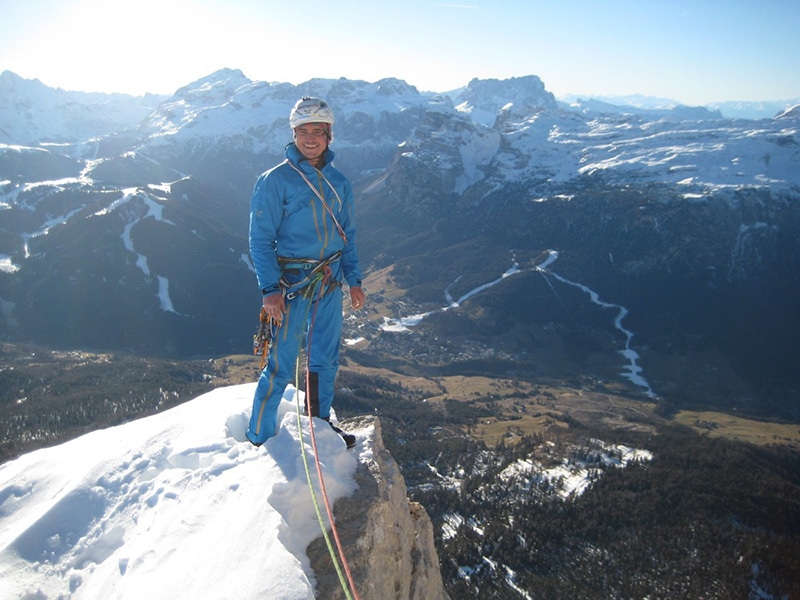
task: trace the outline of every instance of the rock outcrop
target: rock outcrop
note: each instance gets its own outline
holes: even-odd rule
[[[347,420],[344,426],[349,430],[361,430],[367,433],[366,447],[372,447],[372,454],[362,454],[355,477],[359,488],[350,496],[339,500],[333,508],[338,534],[360,600],[444,600],[449,598],[444,588],[433,538],[433,529],[431,521],[422,505],[408,500],[405,482],[396,462],[383,444],[380,422],[376,417],[361,417]],[[329,600],[339,600],[345,598],[337,573],[333,565],[324,539],[320,537],[306,549],[317,579],[317,597]]]

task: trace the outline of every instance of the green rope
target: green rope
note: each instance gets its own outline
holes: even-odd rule
[[[301,452],[308,484],[318,521],[327,547],[337,573],[342,588],[348,600],[352,600],[346,580],[341,568],[339,561],[327,530],[325,522],[317,499],[312,480],[311,472],[302,434],[302,424],[299,399],[299,394],[296,402],[297,410],[298,426],[300,430],[300,438]]]
[[[312,477],[303,436],[301,408],[299,393],[300,387],[299,383],[300,379],[300,357],[298,353],[296,364],[295,385],[296,411],[298,428],[300,439],[300,448],[307,480],[316,515],[327,547],[339,579],[342,588],[346,596],[347,600],[353,600],[333,545],[330,538],[317,498],[316,492],[313,485]],[[305,318],[307,319],[312,303],[309,303]],[[313,284],[318,287],[320,281],[317,281]],[[309,420],[314,417],[309,416]],[[319,459],[317,455],[316,460]]]

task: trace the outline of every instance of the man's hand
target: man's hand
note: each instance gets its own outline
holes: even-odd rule
[[[283,296],[280,292],[276,292],[263,297],[263,306],[269,317],[279,326],[281,325],[283,315],[285,312],[285,304]]]
[[[351,303],[353,309],[357,310],[361,309],[364,305],[365,301],[365,294],[361,287],[351,287],[349,291],[350,291]]]

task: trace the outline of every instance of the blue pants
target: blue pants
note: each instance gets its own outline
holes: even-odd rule
[[[287,303],[287,310],[280,327],[275,334],[266,365],[260,376],[256,389],[250,421],[246,436],[253,444],[260,445],[277,433],[277,411],[287,384],[294,379],[300,344],[310,338],[310,349],[307,344],[309,371],[314,374],[318,384],[319,417],[329,418],[334,392],[334,384],[338,368],[341,330],[342,326],[342,288],[338,285],[316,301],[298,295]],[[313,329],[309,330],[313,320]]]

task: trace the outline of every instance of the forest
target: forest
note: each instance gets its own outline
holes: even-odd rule
[[[385,378],[345,366],[339,373],[336,406],[339,418],[374,413],[381,419],[384,442],[402,469],[411,499],[420,502],[431,516],[445,587],[452,598],[565,599],[649,598],[654,599],[800,598],[800,453],[785,445],[756,445],[705,435],[660,417],[631,427],[611,427],[599,418],[574,418],[559,413],[557,404],[542,430],[488,444],[476,436],[476,424],[499,416],[499,401],[487,395],[429,403],[421,392]],[[85,432],[158,412],[197,396],[215,386],[254,380],[257,366],[251,356],[225,360],[165,361],[115,354],[67,353],[3,344],[0,377],[1,461],[75,437]],[[508,467],[521,462],[545,468],[561,464],[588,464],[589,484],[583,493],[564,494],[564,482],[545,478],[537,470],[515,472]],[[619,444],[648,451],[653,458],[612,469],[597,459],[598,449]],[[542,400],[514,396],[515,405]]]
[[[444,409],[414,400],[413,395],[388,382],[349,375],[346,386],[354,392],[340,401],[343,412],[377,411],[381,419],[386,445],[399,463],[413,499],[423,504],[434,522],[437,547],[448,592],[454,599],[519,598],[522,589],[535,599],[597,598],[704,599],[749,598],[757,591],[775,598],[800,599],[800,454],[784,446],[759,446],[701,435],[683,426],[658,424],[653,433],[612,429],[597,423],[573,420],[568,429],[556,427],[511,443],[488,447],[465,435],[451,435],[460,418],[462,427],[476,416],[464,410],[450,411],[454,403],[444,403]],[[505,467],[522,459],[541,463],[586,458],[596,440],[648,450],[654,458],[622,468],[598,469],[585,493],[562,498],[552,481],[504,477]],[[459,524],[455,532],[445,535],[455,515]]]
[[[94,430],[119,424],[175,406],[213,388],[213,379],[223,369],[206,360],[178,361],[145,358],[119,353],[96,353],[81,351],[55,351],[32,346],[4,343],[0,347],[0,463],[43,446],[51,446]]]

